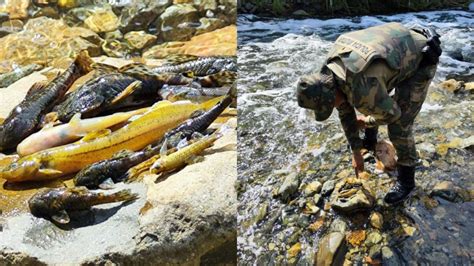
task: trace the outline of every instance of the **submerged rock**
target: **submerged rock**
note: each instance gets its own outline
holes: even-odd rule
[[[299,183],[300,181],[298,175],[295,173],[290,173],[290,174],[286,176],[283,182],[279,188],[278,189],[276,195],[277,196],[284,200],[288,200],[290,197],[292,195],[298,191]]]
[[[383,224],[383,217],[381,213],[377,212],[373,212],[370,216],[370,222],[371,226],[377,229],[381,229]]]
[[[90,29],[97,33],[104,32],[108,32],[116,30],[118,28],[119,22],[118,18],[113,12],[110,8],[98,8],[93,11],[91,15],[84,20],[84,24]]]
[[[165,58],[170,55],[181,54],[200,56],[235,56],[237,47],[237,30],[236,26],[229,26],[207,33],[195,36],[190,41],[184,42],[169,42],[151,47],[142,55],[146,58]]]
[[[69,27],[62,21],[44,17],[29,19],[24,27],[23,31],[11,34],[5,37],[0,39],[0,45],[7,48],[0,50],[0,60],[3,61],[3,65],[13,66],[13,64],[22,65],[32,64],[47,65],[54,59],[68,57],[77,53],[81,50],[88,50],[91,56],[98,56],[101,50],[99,45],[101,40],[97,34],[90,30],[79,27]]]
[[[320,240],[317,254],[316,258],[315,265],[327,266],[334,265],[341,265],[344,260],[345,253],[347,252],[347,248],[345,243],[345,239],[343,234],[338,232],[332,232],[327,235]]]
[[[213,18],[202,18],[198,21],[200,22],[200,26],[196,28],[196,35],[197,35],[213,31],[217,29],[221,28],[226,24],[221,19]]]
[[[432,191],[431,190],[430,196],[437,196],[453,202],[459,202],[470,201],[470,192],[454,185],[452,182],[448,181],[443,181],[437,184],[436,184]]]
[[[321,194],[324,196],[326,196],[330,194],[334,189],[335,185],[335,181],[333,180],[329,180],[325,182],[324,183],[321,190]]]
[[[148,4],[144,3],[138,3],[127,6],[122,10],[120,18],[120,29],[124,32],[134,31],[147,30],[149,27],[167,7],[171,5],[171,1],[164,0],[166,1],[155,1]]]

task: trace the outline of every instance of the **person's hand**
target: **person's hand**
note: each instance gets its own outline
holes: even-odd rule
[[[357,178],[359,172],[363,172],[364,170],[364,160],[360,150],[358,150],[352,152],[352,165],[355,170]]]
[[[366,117],[362,115],[358,115],[360,116],[357,116],[357,125],[359,130],[365,129],[366,127],[365,119]]]

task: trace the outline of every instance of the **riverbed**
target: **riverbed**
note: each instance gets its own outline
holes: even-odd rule
[[[466,87],[455,92],[444,89],[441,83],[453,78],[466,84],[473,81],[474,69],[474,14],[467,11],[444,11],[411,13],[382,16],[368,16],[322,20],[316,19],[272,19],[243,14],[238,17],[239,96],[238,101],[239,130],[238,141],[239,200],[238,221],[240,225],[238,243],[240,262],[246,264],[270,263],[313,264],[321,241],[331,232],[341,233],[345,238],[342,244],[346,250],[341,261],[356,263],[407,263],[416,261],[423,264],[468,265],[472,262],[473,238],[474,226],[469,221],[474,211],[472,200],[474,166],[472,149],[473,121],[473,94]],[[436,75],[430,87],[428,96],[415,123],[415,136],[420,156],[416,179],[417,188],[412,198],[401,206],[391,207],[383,204],[382,198],[394,180],[393,176],[375,171],[373,161],[365,162],[369,177],[365,181],[372,191],[375,201],[373,208],[368,211],[346,216],[328,209],[329,197],[322,195],[316,203],[317,210],[308,212],[308,199],[316,196],[304,194],[305,188],[314,180],[323,185],[331,180],[337,182],[352,175],[349,150],[335,111],[326,122],[316,122],[312,113],[298,107],[294,92],[299,76],[313,72],[320,68],[335,39],[342,33],[381,24],[386,22],[399,22],[408,26],[419,24],[434,27],[441,36],[443,52]],[[459,198],[450,198],[435,192],[444,185]],[[375,211],[384,220],[378,229],[369,221]],[[295,188],[283,198],[279,192],[289,183]],[[382,127],[379,139],[387,139],[386,128]],[[353,241],[356,236],[362,241]]]

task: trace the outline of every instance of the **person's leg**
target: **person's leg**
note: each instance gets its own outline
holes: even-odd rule
[[[398,159],[397,163],[398,177],[396,184],[385,197],[385,201],[392,204],[404,200],[409,193],[415,186],[414,178],[415,172],[415,166],[418,159],[416,150],[414,137],[412,133],[413,123],[416,117],[419,112],[426,97],[429,85],[436,71],[436,65],[420,68],[415,75],[398,85],[396,89],[395,98],[402,112],[400,119],[392,124],[388,125],[388,129],[389,137],[393,144],[396,150]]]

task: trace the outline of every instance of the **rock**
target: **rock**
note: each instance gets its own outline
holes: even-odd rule
[[[421,155],[425,158],[432,157],[430,156],[436,152],[436,148],[434,144],[427,142],[423,142],[421,143],[416,145],[417,149],[419,150]]]
[[[443,181],[437,184],[436,184],[432,191],[431,190],[430,196],[437,196],[453,202],[459,202],[470,201],[470,192],[454,185],[452,182],[448,181]]]
[[[451,142],[438,144],[436,149],[437,153],[441,155],[441,156],[445,156],[448,152],[449,149],[464,148],[469,148],[473,146],[474,146],[474,136],[470,136],[470,137],[464,139],[457,137],[452,139]]]
[[[346,222],[339,218],[337,218],[337,219],[333,221],[329,229],[330,232],[338,232],[344,234],[346,233],[348,226]]]
[[[368,188],[364,187],[364,182],[360,179],[349,178],[344,180],[343,180],[336,185],[334,190],[331,196],[331,207],[335,210],[344,213],[349,213],[360,210],[367,209],[371,209],[374,203],[374,199],[370,192]]]
[[[347,241],[353,246],[359,246],[363,243],[366,238],[366,231],[364,230],[355,230],[357,231],[350,232],[347,237]]]
[[[324,196],[326,196],[330,194],[334,189],[335,185],[335,181],[333,180],[329,180],[325,182],[324,183],[322,187],[321,194]]]
[[[454,79],[448,79],[450,80],[446,80],[440,83],[440,87],[450,92],[455,93],[460,91],[464,86],[464,82],[462,81],[457,81]]]
[[[314,233],[315,232],[317,232],[324,224],[324,217],[322,216],[320,217],[316,220],[316,221],[309,225],[308,230]]]
[[[384,140],[380,140],[376,145],[375,150],[377,165],[377,169],[385,171],[390,171],[395,169],[396,167],[397,162],[397,158],[395,149],[393,145],[390,141]]]
[[[365,244],[366,246],[370,247],[381,242],[382,241],[382,237],[378,231],[374,231],[370,233],[369,233],[366,239]]]
[[[291,174],[287,175],[282,184],[279,188],[277,192],[277,196],[284,200],[288,200],[292,194],[296,193],[298,189],[300,180],[299,179],[296,173],[289,173]]]
[[[116,30],[118,28],[119,22],[118,18],[113,11],[109,8],[96,8],[90,16],[85,19],[84,24],[90,29],[97,33],[102,32],[108,32]]]
[[[10,20],[11,19],[24,19],[28,17],[28,9],[27,11],[30,1],[28,0],[8,0],[6,6],[6,10],[9,15]]]
[[[213,18],[202,18],[198,21],[201,23],[199,27],[196,28],[196,33],[197,35],[213,31],[222,27],[225,26],[225,21],[224,23],[221,19]]]
[[[205,11],[209,10],[214,11],[217,9],[218,4],[217,0],[201,0],[201,3],[199,5],[199,10],[201,11]]]
[[[81,50],[88,50],[91,56],[98,56],[101,52],[99,45],[101,41],[100,37],[94,32],[84,28],[78,27],[69,27],[62,21],[44,17],[29,19],[24,28],[24,30],[18,33],[14,33],[6,36],[0,39],[0,46],[9,48],[0,50],[0,61],[3,61],[3,66],[12,66],[13,64],[22,65],[26,65],[34,63],[40,65],[48,65],[53,59],[70,57],[76,54]]]
[[[189,42],[170,42],[154,46],[147,50],[142,56],[146,58],[165,58],[170,55],[181,54],[200,56],[235,56],[237,47],[237,30],[236,26],[229,26],[207,33],[195,36]]]
[[[464,88],[467,92],[472,93],[474,93],[474,82],[468,82],[464,84],[466,85],[465,86]]]
[[[344,260],[345,253],[347,252],[347,248],[344,239],[344,235],[338,232],[330,233],[320,240],[317,254],[316,258],[315,265],[327,266],[334,265],[341,265]]]
[[[104,35],[104,39],[108,41],[118,40],[123,39],[124,36],[120,30],[114,30],[116,31],[106,32]]]
[[[315,193],[319,193],[321,191],[322,185],[319,181],[313,181],[310,183],[305,185],[303,192],[305,196],[311,196],[315,194]]]
[[[139,50],[141,50],[148,47],[154,43],[156,41],[157,37],[153,35],[147,33],[143,31],[132,31],[125,34],[124,38],[132,48]]]
[[[370,222],[371,226],[377,229],[381,229],[383,225],[383,217],[381,213],[377,212],[373,212],[370,216]]]
[[[299,252],[300,254],[301,248],[301,243],[297,242],[299,243],[294,244],[288,251],[288,258],[292,258],[298,256]]]
[[[317,194],[316,193],[313,197],[313,200],[314,204],[318,205],[321,200],[321,195]]]
[[[123,32],[147,30],[152,23],[158,18],[159,14],[163,13],[164,10],[171,5],[171,1],[168,0],[160,1],[153,2],[148,5],[144,3],[140,3],[134,4],[127,6],[122,10],[120,18],[120,28]]]
[[[164,41],[184,41],[189,40],[193,36],[196,31],[195,27],[190,26],[190,23],[197,23],[199,18],[198,10],[189,4],[179,4],[168,7],[160,16],[161,24],[157,28],[161,29],[161,35]]]
[[[382,249],[382,261],[383,265],[392,266],[404,265],[400,259],[388,246],[384,246]]]
[[[300,9],[301,10],[297,10],[292,13],[293,16],[302,17],[307,17],[311,15],[305,11]]]
[[[309,214],[315,214],[319,212],[320,210],[320,208],[315,205],[312,200],[311,200],[307,202],[304,210],[303,211],[304,213]]]
[[[23,67],[17,67],[11,72],[3,74],[0,74],[0,88],[5,87],[7,87],[18,80],[42,68],[41,67],[41,66],[35,64],[31,64]]]
[[[59,17],[59,13],[57,9],[50,7],[44,7],[46,8],[42,8],[37,11],[33,13],[32,17],[35,17],[33,18],[44,16],[56,19],[60,18]]]

